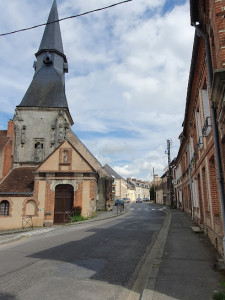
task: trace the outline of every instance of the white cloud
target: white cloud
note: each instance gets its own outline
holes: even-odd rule
[[[178,137],[182,129],[181,125],[183,121],[194,29],[190,27],[188,0],[185,5],[176,6],[163,16],[162,11],[165,0],[141,0],[130,2],[110,9],[81,17],[64,21],[60,23],[64,48],[69,64],[69,73],[66,77],[66,90],[70,111],[75,123],[73,129],[102,164],[108,163],[122,176],[132,176],[144,179],[150,176],[153,166],[161,176],[167,163],[164,151],[167,138],[172,138],[174,142],[171,154],[176,155],[179,145]],[[1,112],[13,114],[14,107],[19,104],[33,76],[32,64],[39,46],[44,28],[20,33],[2,38],[0,58],[1,71],[0,82],[1,98],[0,96]],[[5,12],[1,17],[0,24],[1,31],[9,31],[46,22],[52,2],[38,0],[33,2],[26,0],[16,1],[0,2],[0,9]],[[116,1],[111,0],[67,1],[58,1],[59,17],[72,15],[112,4]],[[158,145],[163,145],[156,150],[152,152]]]

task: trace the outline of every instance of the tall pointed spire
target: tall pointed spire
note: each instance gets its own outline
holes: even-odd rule
[[[60,108],[68,108],[65,92],[65,82],[64,73],[68,72],[67,60],[63,50],[63,48],[60,27],[58,20],[58,14],[56,0],[54,0],[52,6],[49,16],[48,23],[45,28],[41,43],[38,52],[35,54],[37,59],[34,63],[35,74],[31,83],[19,106],[20,107],[37,107]]]
[[[42,40],[39,48],[38,52],[48,49],[55,50],[62,54],[64,53],[63,48],[61,35],[59,22],[55,22],[60,18],[58,18],[58,14],[56,0],[54,0],[52,6],[47,23],[51,23],[46,25]]]

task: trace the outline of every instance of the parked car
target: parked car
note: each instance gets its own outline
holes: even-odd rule
[[[145,197],[147,198],[143,198],[143,202],[149,202],[149,198]]]
[[[122,199],[124,203],[130,203],[131,201],[131,199],[129,198],[124,198]]]
[[[120,205],[124,205],[124,201],[123,200],[118,198],[118,199],[115,200],[115,205],[114,203],[115,206]]]
[[[142,199],[141,198],[137,198],[136,201],[136,203],[142,203]]]

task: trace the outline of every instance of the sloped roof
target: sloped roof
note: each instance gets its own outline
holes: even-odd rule
[[[127,185],[128,188],[131,189],[135,189],[135,185],[132,181],[128,180]]]
[[[11,138],[7,137],[7,130],[0,130],[0,154],[4,148],[7,144],[10,139]]]
[[[18,106],[21,107],[39,107],[60,108],[68,108],[68,105],[66,97],[64,85],[60,76],[54,67],[54,65],[48,66],[43,65],[39,71],[34,77],[30,85],[21,102]]]
[[[61,142],[59,146],[51,153],[50,154],[37,168],[35,171],[36,172],[40,172],[38,171],[42,170],[42,167],[45,163],[47,161],[53,156],[56,151],[58,151],[58,150],[63,144],[68,143],[74,150],[82,159],[83,160],[84,160],[88,167],[94,172],[96,171],[90,163],[86,159],[74,146],[69,140],[63,140],[65,141]],[[58,164],[57,166],[57,172],[58,170]],[[48,171],[50,171],[49,169]],[[66,172],[68,172],[67,170]],[[54,168],[53,169],[54,171]],[[72,171],[73,173],[73,170]]]
[[[108,174],[116,179],[122,179],[122,177],[117,173],[107,164],[105,164],[104,167],[103,167]]]
[[[46,25],[44,33],[42,39],[39,49],[39,51],[46,49],[56,50],[59,52],[64,53],[63,48],[63,47],[59,22],[55,22],[59,19],[58,14],[56,0],[54,0],[52,6],[47,23],[52,23]]]
[[[109,176],[109,175],[98,160],[97,159],[82,142],[76,135],[72,130],[68,130],[68,135],[67,133],[68,138],[67,139],[76,150],[79,154],[80,153],[91,166],[91,167],[99,173],[100,177]]]
[[[38,52],[36,53],[37,61],[35,69],[35,73],[32,81],[20,104],[19,103],[18,107],[28,107],[61,108],[67,108],[68,110],[68,105],[65,92],[65,81],[64,74],[66,69],[64,65],[67,65],[67,60],[64,54],[62,41],[59,22],[58,22],[58,13],[57,8],[56,1],[54,0],[49,16],[48,20],[48,24],[46,26]],[[50,58],[50,63],[46,63],[46,60],[43,60],[43,52],[48,54]],[[58,61],[57,56],[63,57],[63,60]]]
[[[12,169],[12,170],[5,178],[0,185],[0,194],[3,193],[32,193],[34,189],[34,176],[33,171],[37,168],[35,167],[20,167],[18,168]]]

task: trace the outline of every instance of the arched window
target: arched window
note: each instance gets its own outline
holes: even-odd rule
[[[27,200],[26,207],[26,215],[30,215],[34,216],[36,213],[36,205],[35,201],[31,200],[29,200],[28,202]]]
[[[2,202],[1,200],[0,207],[0,215],[4,215],[9,216],[9,202],[7,200],[3,200]]]

